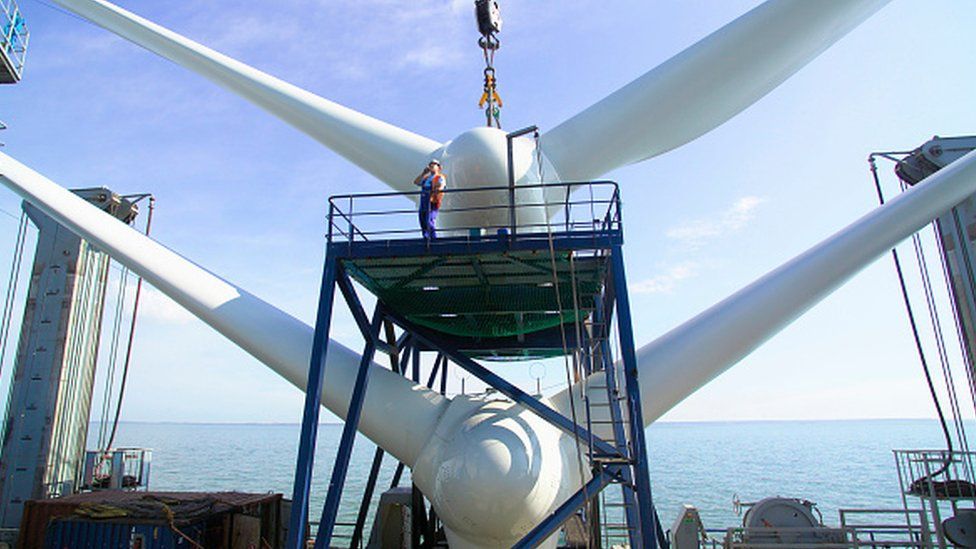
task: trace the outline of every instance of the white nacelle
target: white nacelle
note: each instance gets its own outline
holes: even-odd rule
[[[431,157],[441,161],[450,190],[508,187],[507,137],[504,131],[495,128],[481,127],[466,131],[433,153]],[[486,228],[489,232],[509,225],[509,194],[507,190],[446,193],[438,223],[439,227],[446,229]],[[541,183],[534,140],[527,138],[515,138],[513,142],[513,164],[517,190],[515,197],[518,226],[543,231],[546,220],[546,199],[551,204],[562,203],[559,191],[544,193],[542,188],[517,188],[521,186]],[[542,156],[543,167],[542,174],[546,182],[558,181],[558,176],[550,163]]]

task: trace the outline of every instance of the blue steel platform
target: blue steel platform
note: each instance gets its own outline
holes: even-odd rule
[[[564,199],[543,206],[556,215],[541,226],[515,225],[484,227],[453,227],[448,236],[435,239],[415,238],[416,230],[383,218],[400,215],[416,223],[416,210],[404,208],[409,193],[381,193],[330,198],[329,235],[308,382],[293,497],[289,549],[303,547],[323,377],[335,290],[338,286],[366,342],[315,542],[316,549],[332,546],[338,508],[368,379],[368,367],[377,352],[389,355],[392,369],[420,383],[421,352],[433,352],[437,355],[426,385],[432,388],[439,374],[441,391],[445,390],[448,364],[462,369],[583,443],[593,472],[592,480],[526,536],[517,547],[533,547],[556,532],[570,518],[596,502],[595,495],[611,484],[618,484],[623,492],[630,547],[653,548],[667,545],[652,503],[623,256],[619,192],[612,181],[546,185],[546,191]],[[578,424],[522,390],[478,362],[475,358],[521,357],[547,353],[579,356],[585,375],[605,372],[614,434],[608,441],[594,435],[590,424]],[[434,509],[428,512],[416,490],[414,546],[434,547],[436,534]],[[384,453],[378,448],[352,539],[352,547],[361,543],[369,503]],[[362,307],[353,279],[378,297],[372,316]],[[471,310],[472,295],[488,292],[500,297],[503,305],[496,308],[490,299],[476,303],[490,310]],[[539,204],[507,204],[505,219],[518,220],[518,208],[539,208]],[[592,277],[585,293],[575,270],[577,264]],[[358,201],[391,201],[393,206],[362,208]],[[619,341],[619,358],[612,358],[611,335]],[[518,318],[526,319],[537,313],[535,324],[518,326]],[[499,326],[516,327],[514,333],[498,336]],[[573,200],[573,191],[586,189],[586,199]],[[418,314],[418,310],[432,307],[436,299],[435,315]],[[449,192],[509,191],[501,188]],[[538,297],[534,299],[517,299],[519,292]],[[399,464],[394,483],[398,483],[404,464]],[[410,308],[412,301],[421,301],[425,307]],[[624,364],[619,370],[613,366],[616,359]],[[561,297],[575,297],[568,305]],[[409,299],[397,300],[404,291]]]

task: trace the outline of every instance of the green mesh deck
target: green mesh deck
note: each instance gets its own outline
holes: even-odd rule
[[[585,318],[592,310],[595,298],[601,291],[607,267],[607,257],[594,255],[574,256],[571,265],[569,252],[557,252],[553,277],[553,260],[548,251],[513,251],[493,254],[438,256],[434,255],[394,258],[345,259],[343,263],[349,275],[379,297],[389,308],[416,324],[450,335],[483,338],[495,338],[527,334]],[[575,278],[578,309],[574,306],[573,284]]]

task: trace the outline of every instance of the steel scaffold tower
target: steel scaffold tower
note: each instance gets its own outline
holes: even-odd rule
[[[577,517],[597,545],[613,524],[599,524],[596,497],[612,483],[621,487],[623,524],[616,525],[634,548],[667,545],[652,502],[633,335],[623,259],[619,193],[613,182],[547,184],[547,192],[559,197],[560,219],[540,226],[516,222],[520,208],[538,207],[538,203],[519,205],[508,187],[448,191],[453,193],[476,192],[511,196],[498,218],[505,220],[496,227],[451,228],[439,239],[417,238],[393,218],[417,212],[388,205],[410,193],[379,193],[330,197],[329,231],[307,387],[295,481],[288,548],[304,547],[320,404],[336,288],[350,310],[365,343],[314,545],[328,548],[335,542],[339,504],[369,378],[368,369],[377,353],[389,355],[392,369],[420,383],[421,354],[435,354],[426,386],[433,387],[439,374],[441,392],[445,392],[447,365],[459,368],[571,436],[582,446],[590,479],[519,542],[518,547],[534,547],[557,532],[569,519]],[[584,377],[601,372],[606,383],[589,388],[606,394],[597,403],[583,397],[583,407],[567,417],[480,363],[484,359],[535,359],[539,357],[570,357]],[[440,542],[435,513],[414,501],[413,547],[434,547]],[[377,449],[351,540],[352,548],[363,542],[364,524],[384,453]],[[364,308],[353,281],[377,296],[372,315]],[[404,465],[399,463],[393,484],[398,483]],[[573,191],[588,198],[573,201]]]

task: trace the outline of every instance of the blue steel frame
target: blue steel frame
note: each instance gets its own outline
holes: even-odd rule
[[[330,249],[324,270],[308,380],[294,487],[292,512],[289,518],[289,535],[286,546],[290,549],[304,549],[309,496],[320,405],[320,398],[326,360],[335,288],[338,287],[366,341],[344,426],[314,544],[315,549],[331,548],[340,501],[368,382],[369,367],[378,348],[388,353],[394,363],[394,370],[405,375],[412,358],[413,381],[419,381],[420,351],[413,336],[406,332],[396,343],[380,340],[380,330],[385,321],[388,325],[388,339],[392,339],[392,325],[378,303],[371,321],[367,320],[364,308],[340,260]],[[375,453],[370,475],[351,541],[353,547],[362,540],[364,522],[384,453],[379,447]],[[447,366],[446,359],[438,358],[427,382],[428,388],[432,387],[440,371],[442,393],[445,388]],[[401,462],[394,477],[393,485],[398,485],[403,466]],[[430,522],[425,515],[423,522],[424,527]],[[398,354],[401,358],[397,365]]]
[[[288,549],[304,549],[305,543],[308,512],[308,501],[316,443],[325,362],[327,353],[335,287],[337,262],[327,258],[324,266],[311,355],[311,361],[306,386],[306,392],[292,500],[292,508],[289,520],[289,531],[287,545]]]
[[[315,542],[316,549],[330,546],[341,494],[368,381],[369,366],[377,350],[399,358],[399,372],[404,375],[412,364],[411,378],[419,382],[420,349],[439,352],[427,384],[431,388],[440,369],[441,387],[445,388],[447,366],[451,362],[589,446],[594,477],[519,542],[516,547],[534,547],[556,532],[563,523],[612,483],[623,485],[632,548],[654,549],[668,545],[654,509],[649,478],[634,341],[622,251],[623,240],[619,224],[594,230],[576,230],[552,233],[552,241],[531,237],[523,239],[510,234],[477,238],[408,239],[392,241],[332,242],[328,245],[320,292],[297,463],[287,549],[303,549],[319,410],[335,290],[338,286],[366,342]],[[611,444],[595,436],[586,427],[567,418],[467,356],[440,333],[413,324],[379,302],[370,321],[342,264],[347,259],[427,255],[463,255],[515,250],[565,251],[607,249],[611,258],[609,278],[601,305],[596,309],[606,327],[616,312],[629,422],[629,444],[624,443],[619,409],[612,411],[616,444]],[[366,493],[353,538],[361,541],[363,522],[383,454],[379,448],[375,455]],[[405,332],[395,344],[380,339],[381,326],[390,321]],[[615,371],[604,338],[600,366],[606,373],[610,387]],[[398,483],[403,464],[399,464],[393,483]],[[388,329],[388,340],[392,338],[392,330]]]
[[[657,533],[660,528],[652,498],[644,433],[637,364],[628,293],[626,283],[624,261],[621,247],[616,247],[611,253],[611,292],[614,297],[618,319],[617,323],[620,341],[621,360],[623,364],[629,416],[630,440],[630,456],[634,464],[633,482],[636,488],[637,512],[641,547],[656,548],[658,540]],[[606,371],[613,371],[612,365]]]

